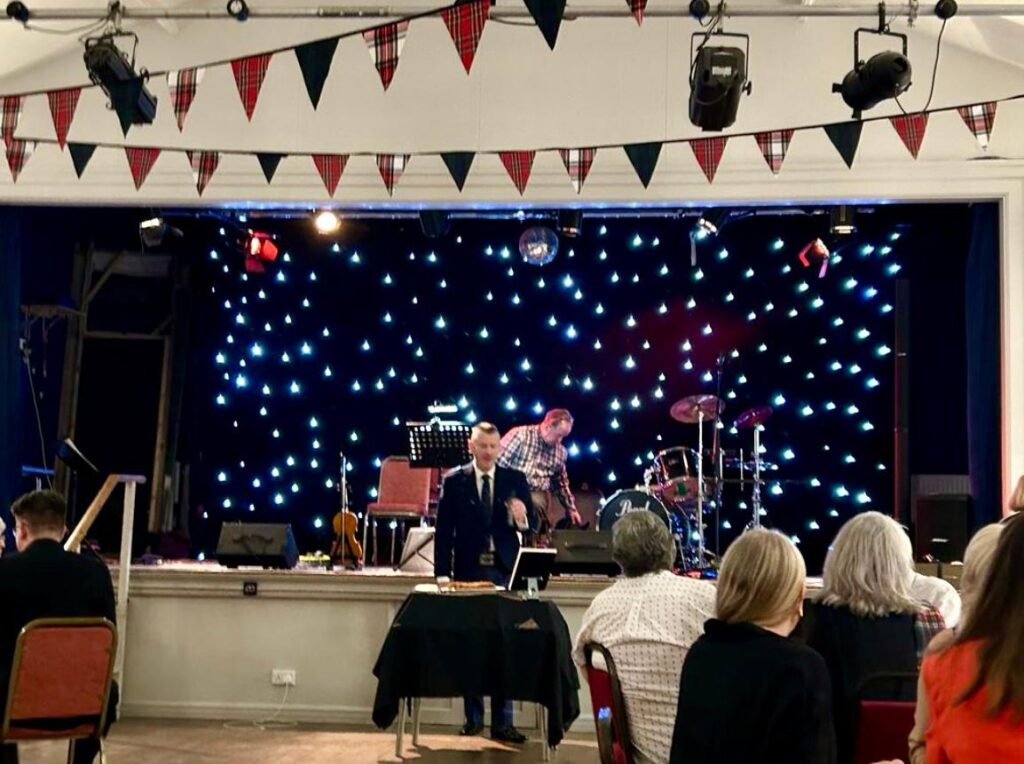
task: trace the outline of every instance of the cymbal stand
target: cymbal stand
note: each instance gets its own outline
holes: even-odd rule
[[[697,461],[697,479],[698,483],[697,496],[697,528],[698,542],[697,561],[698,567],[703,566],[705,561],[705,547],[703,513],[705,497],[703,473],[704,433],[704,414],[702,409],[698,408],[698,440]]]
[[[760,445],[760,435],[761,425],[755,425],[754,429],[754,479],[752,493],[752,503],[753,515],[751,527],[756,528],[761,527],[761,468]]]

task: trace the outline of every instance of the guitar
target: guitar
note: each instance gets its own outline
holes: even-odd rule
[[[340,497],[340,507],[339,511],[332,520],[332,526],[335,536],[335,540],[332,546],[330,554],[332,561],[350,569],[356,570],[362,568],[363,549],[357,538],[358,522],[356,515],[349,510],[346,471],[346,458],[341,454],[341,465],[339,485]]]

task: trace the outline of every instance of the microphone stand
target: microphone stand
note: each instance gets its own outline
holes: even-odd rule
[[[717,361],[716,402],[716,414],[712,444],[712,457],[716,476],[714,517],[715,527],[714,537],[715,541],[715,556],[720,557],[720,513],[722,501],[723,483],[723,463],[720,445],[720,423],[724,406],[722,399],[722,383],[726,358],[725,352],[719,354]]]

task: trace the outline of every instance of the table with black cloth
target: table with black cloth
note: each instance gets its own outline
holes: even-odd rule
[[[389,630],[372,673],[379,679],[372,719],[379,728],[386,728],[394,721],[403,698],[485,696],[539,703],[547,709],[548,745],[556,747],[580,712],[578,696],[579,678],[571,657],[572,643],[567,625],[555,603],[524,599],[508,594],[453,593],[449,594],[413,593],[405,600]]]

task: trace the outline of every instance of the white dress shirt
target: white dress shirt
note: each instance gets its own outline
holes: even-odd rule
[[[586,666],[582,647],[589,642],[598,642],[608,649],[615,662],[624,698],[638,764],[663,764],[668,762],[676,715],[681,669],[688,650],[703,632],[704,622],[715,615],[715,587],[708,582],[677,576],[667,570],[633,578],[623,578],[596,596],[584,616],[581,629],[576,638],[573,654],[574,661],[581,667]]]
[[[911,596],[937,609],[941,614],[947,628],[956,628],[960,621],[961,615],[961,599],[955,588],[949,582],[936,577],[923,575],[915,572],[911,581]]]

